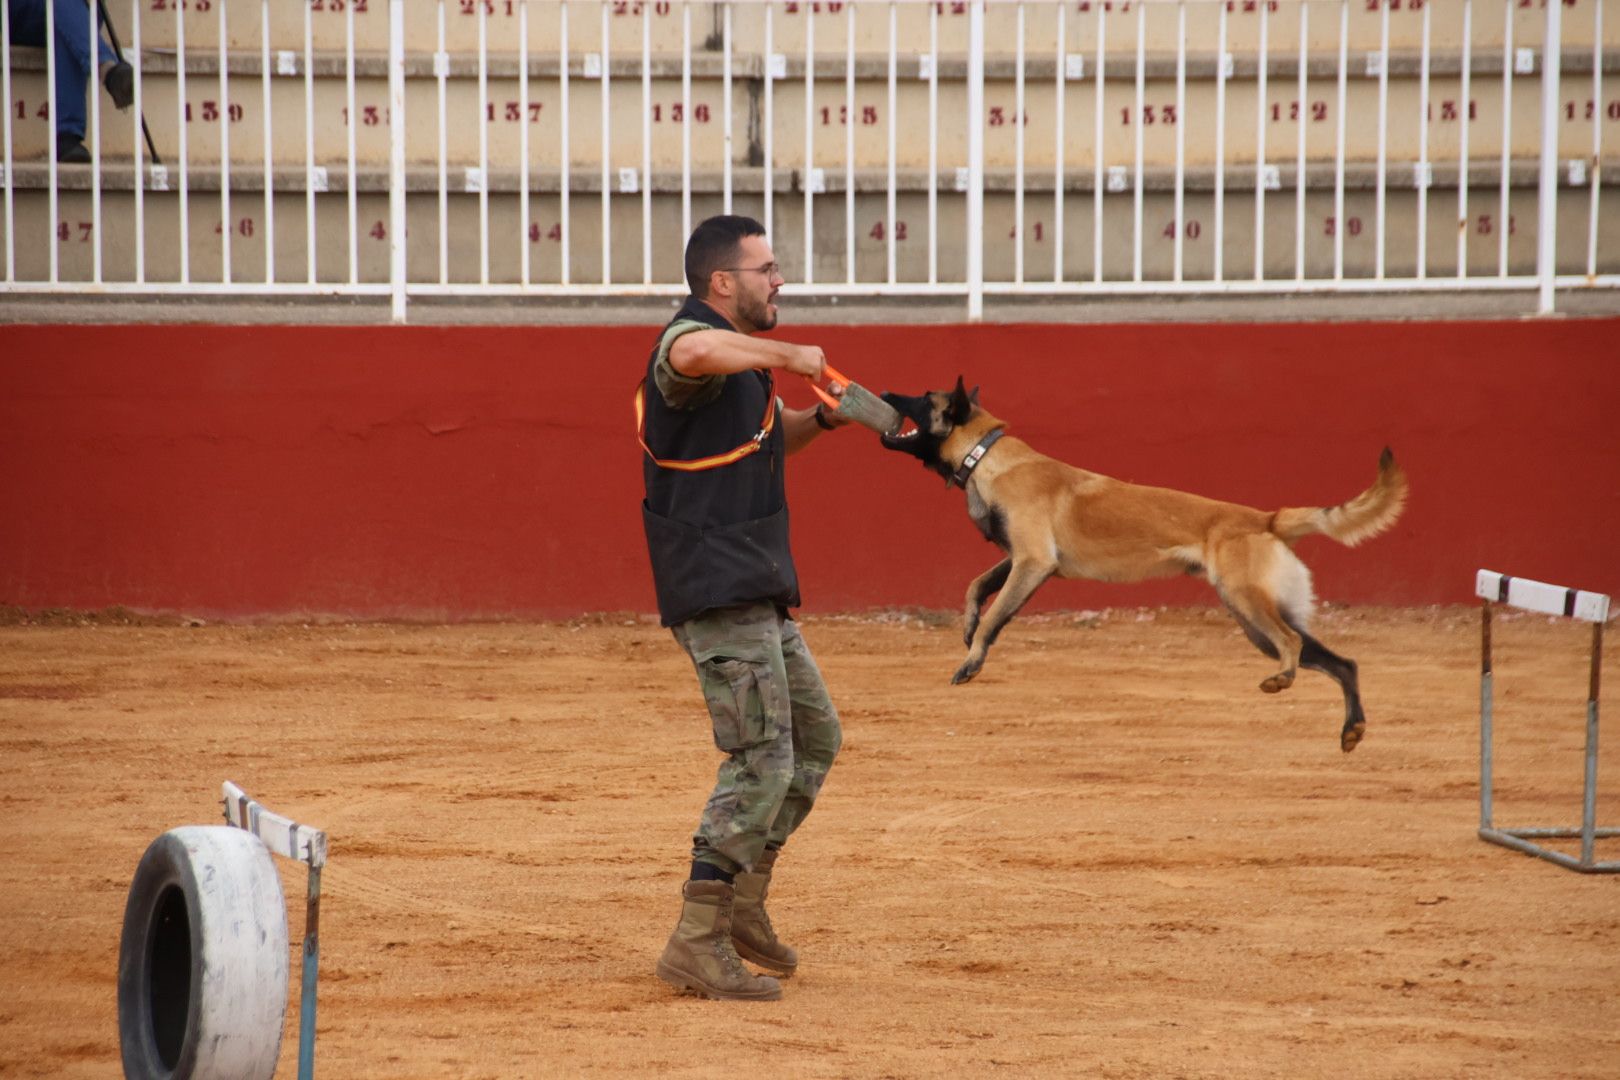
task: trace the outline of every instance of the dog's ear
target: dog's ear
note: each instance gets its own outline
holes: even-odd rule
[[[975,406],[978,390],[977,386],[970,395],[965,387],[962,377],[959,376],[950,398],[947,415],[953,425],[959,425],[965,423],[970,417]]]

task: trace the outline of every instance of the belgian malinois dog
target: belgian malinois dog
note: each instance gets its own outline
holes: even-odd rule
[[[1310,571],[1291,549],[1296,540],[1318,532],[1350,547],[1388,529],[1398,518],[1407,495],[1407,481],[1387,446],[1380,457],[1377,478],[1366,491],[1335,507],[1290,507],[1268,512],[1170,489],[1131,484],[1071,466],[1036,452],[1020,439],[1003,435],[1006,425],[978,405],[978,387],[969,394],[959,376],[954,389],[910,397],[885,392],[881,397],[904,418],[902,432],[881,436],[884,447],[910,454],[965,490],[969,517],[1007,555],[967,587],[964,640],[970,651],[951,681],[963,684],[976,676],[1001,629],[1051,576],[1125,582],[1187,573],[1208,580],[1253,644],[1282,666],[1259,685],[1262,691],[1273,694],[1291,686],[1299,666],[1323,672],[1340,684],[1347,706],[1340,747],[1348,753],[1362,740],[1366,728],[1354,662],[1327,649],[1306,631],[1314,602]],[[992,593],[996,597],[981,622],[981,610]]]

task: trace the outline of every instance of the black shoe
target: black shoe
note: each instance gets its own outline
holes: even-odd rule
[[[80,138],[65,135],[59,137],[57,143],[57,162],[62,163],[92,163],[92,156]]]
[[[120,60],[108,71],[103,83],[116,107],[122,110],[128,108],[134,101],[133,70],[129,63]]]

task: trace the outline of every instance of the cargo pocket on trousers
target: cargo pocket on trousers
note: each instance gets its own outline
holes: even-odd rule
[[[704,694],[711,716],[715,744],[721,750],[729,753],[768,741],[773,735],[774,728],[762,684],[768,676],[769,664],[716,656],[701,663]]]

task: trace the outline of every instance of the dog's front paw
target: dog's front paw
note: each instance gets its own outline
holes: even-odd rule
[[[1353,751],[1363,738],[1365,731],[1365,721],[1346,726],[1341,734],[1341,750],[1347,753]]]
[[[977,620],[971,620],[966,623],[964,630],[963,637],[964,646],[971,649],[972,647],[978,626]]]
[[[982,666],[982,661],[974,661],[970,660],[963,663],[953,675],[951,681],[953,685],[959,685],[971,681],[979,672]]]

